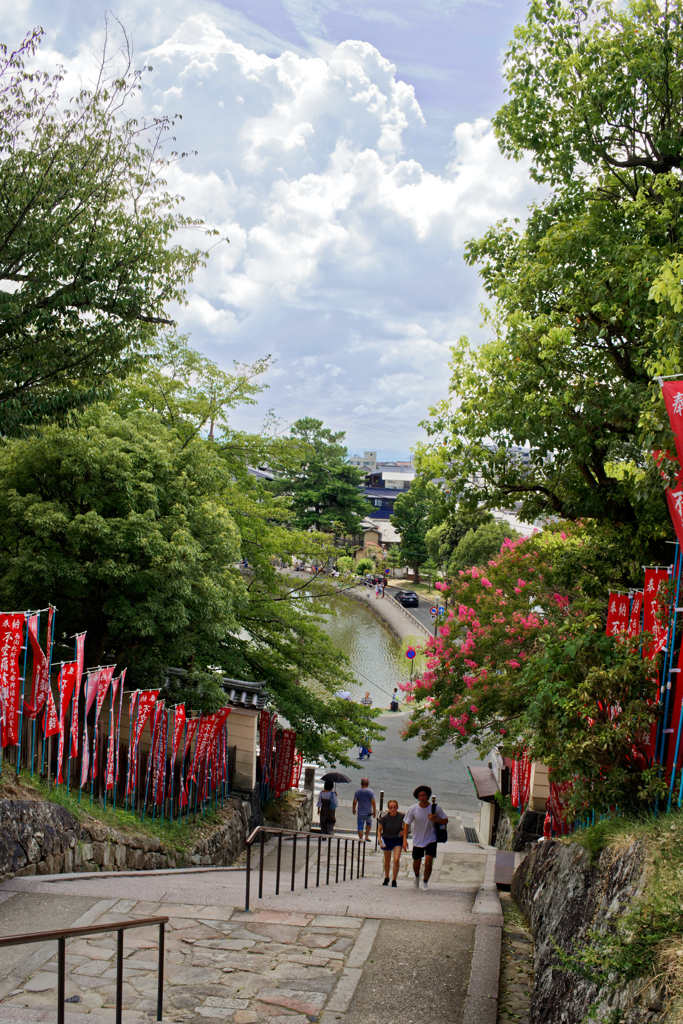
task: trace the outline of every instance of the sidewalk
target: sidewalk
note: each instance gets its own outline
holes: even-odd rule
[[[366,878],[303,890],[302,865],[297,873],[297,891],[274,896],[273,870],[265,871],[263,901],[254,900],[251,913],[243,913],[244,871],[233,869],[140,873],[134,876],[22,878],[0,884],[0,933],[15,932],[20,918],[23,930],[40,930],[53,905],[73,898],[79,916],[69,915],[71,925],[161,914],[171,917],[166,946],[165,1022],[201,1021],[240,1024],[393,1024],[397,1016],[408,1024],[464,1024],[476,1012],[480,1024],[495,1024],[501,916],[500,904],[492,881],[492,852],[469,843],[448,843],[436,861],[432,887],[426,893],[412,887],[410,858],[404,855],[398,889],[381,886],[382,858],[366,845]],[[67,999],[67,1021],[96,1024],[111,1018],[115,984],[115,934],[67,942]],[[55,943],[27,948],[32,952],[0,967],[0,1023],[54,1021],[56,996]],[[138,1024],[154,1012],[156,984],[156,932],[144,929],[125,934],[124,1022]],[[288,887],[289,875],[285,870],[281,889]]]

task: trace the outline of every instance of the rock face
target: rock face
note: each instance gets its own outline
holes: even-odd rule
[[[590,977],[561,969],[557,949],[570,953],[586,944],[587,935],[590,930],[604,931],[642,891],[645,873],[644,847],[639,841],[617,851],[607,848],[593,865],[588,854],[579,844],[549,841],[540,844],[530,852],[515,874],[512,884],[512,894],[528,920],[535,942],[534,986],[529,1018],[530,1024],[580,1024],[595,1007],[595,1020],[616,1020],[636,1024],[653,1024],[661,1019],[663,994],[657,987],[639,981],[620,985],[616,975],[603,987]]]
[[[311,829],[313,805],[313,797],[311,793],[300,793],[291,789],[278,799],[271,801],[267,808],[268,823],[286,829],[297,831],[307,831]]]
[[[251,813],[250,804],[232,797],[220,813],[220,822],[184,856],[165,846],[155,837],[141,833],[120,832],[93,819],[80,822],[65,808],[45,801],[0,799],[0,880],[16,875],[55,874],[61,873],[172,868],[194,864],[209,865],[229,865],[244,851]]]

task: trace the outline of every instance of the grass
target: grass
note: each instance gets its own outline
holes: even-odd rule
[[[637,980],[663,982],[669,1003],[670,1020],[675,1021],[683,1006],[683,814],[675,813],[638,819],[607,819],[569,837],[567,841],[581,844],[595,860],[603,851],[610,850],[616,855],[637,840],[645,845],[645,885],[642,893],[620,917],[612,920],[605,931],[591,931],[583,948],[563,957],[565,968],[608,986]]]
[[[168,849],[184,855],[208,832],[221,821],[220,808],[217,813],[213,810],[196,818],[184,819],[180,822],[146,816],[143,820],[131,812],[120,807],[113,808],[110,803],[106,808],[95,800],[91,806],[89,795],[83,794],[79,803],[77,794],[72,790],[67,794],[66,787],[50,785],[36,776],[31,777],[28,772],[22,771],[19,776],[5,768],[0,777],[0,798],[7,797],[13,799],[38,799],[63,806],[81,823],[94,819],[123,833],[145,834],[157,838]]]

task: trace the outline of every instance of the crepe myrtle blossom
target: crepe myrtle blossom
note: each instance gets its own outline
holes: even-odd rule
[[[525,668],[541,637],[548,630],[562,633],[561,627],[571,610],[570,594],[565,593],[553,564],[560,534],[558,528],[552,526],[536,536],[503,541],[498,555],[490,559],[486,568],[474,566],[461,570],[448,589],[451,602],[450,625],[442,624],[436,635],[424,644],[427,666],[419,681],[405,690],[416,703],[409,735],[421,734],[426,743],[439,741],[444,726],[454,733],[457,744],[478,736],[484,741],[507,724],[511,715],[516,715],[517,686],[523,684]],[[564,525],[562,542],[568,541],[577,528]],[[453,711],[464,697],[470,711],[459,714]]]

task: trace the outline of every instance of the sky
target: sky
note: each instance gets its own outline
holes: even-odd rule
[[[332,429],[345,431],[350,452],[376,448],[385,457],[405,456],[422,434],[418,426],[432,404],[447,395],[449,347],[464,333],[477,343],[484,340],[480,309],[484,296],[475,270],[464,265],[464,244],[502,217],[521,217],[537,195],[525,164],[508,162],[498,153],[490,121],[503,100],[502,57],[515,25],[524,19],[527,0],[192,0],[125,0],[118,4],[96,0],[0,0],[5,42],[13,44],[37,24],[46,31],[40,60],[66,67],[69,81],[90,84],[102,45],[107,11],[121,21],[134,48],[136,65],[151,64],[138,102],[146,115],[180,113],[176,146],[192,154],[170,168],[169,187],[184,197],[182,209],[219,230],[207,266],[195,274],[186,305],[170,311],[192,344],[226,369],[271,354],[272,361],[258,405],[235,413],[237,427],[258,431],[272,409],[280,432],[301,416],[316,416]],[[120,30],[110,17],[109,37],[112,54],[121,44]]]

